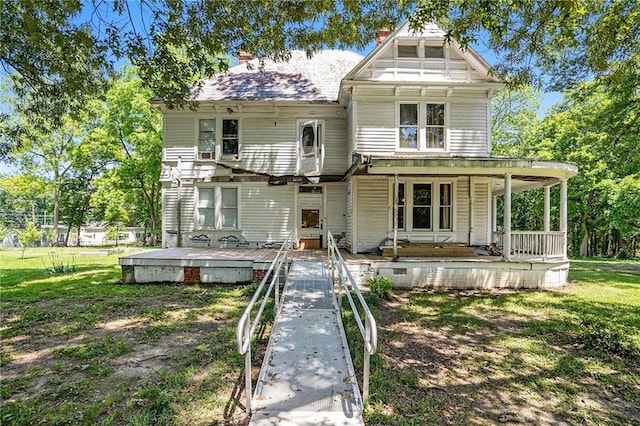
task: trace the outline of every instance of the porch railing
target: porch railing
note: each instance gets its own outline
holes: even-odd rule
[[[369,394],[369,382],[370,356],[376,353],[377,349],[377,327],[376,322],[358,286],[350,272],[337,246],[334,238],[330,231],[328,234],[328,250],[329,264],[332,277],[334,283],[338,280],[339,285],[338,294],[338,306],[342,314],[342,293],[346,295],[350,306],[364,342],[363,376],[362,380],[363,386],[362,397],[363,403],[367,401]],[[354,294],[360,306],[360,311],[356,306],[353,295]],[[363,312],[364,320],[364,324],[360,313]]]
[[[283,273],[285,278],[288,273],[289,250],[292,248],[293,242],[293,232],[291,232],[276,255],[267,272],[260,283],[238,323],[237,330],[237,347],[238,351],[241,355],[245,355],[245,382],[246,404],[247,412],[251,413],[252,397],[251,350],[251,345],[254,334],[260,323],[261,317],[266,306],[271,293],[274,292],[274,313],[276,316],[280,305],[280,298],[279,294],[280,286],[280,277]],[[262,296],[262,299],[257,312],[252,323],[251,318],[251,313],[255,305]],[[266,292],[262,293],[267,282],[270,282]]]
[[[516,258],[533,257],[542,257],[543,259],[560,258],[566,257],[566,247],[565,232],[559,231],[511,231],[511,256]],[[494,232],[493,240],[501,250],[504,246],[504,231]]]

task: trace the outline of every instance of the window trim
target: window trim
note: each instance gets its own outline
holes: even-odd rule
[[[410,60],[421,59],[420,44],[405,42],[403,43],[401,42],[396,44],[395,49],[395,59],[400,60]],[[415,56],[400,56],[400,49],[401,47],[405,48],[409,47],[413,47],[415,51]]]
[[[457,213],[456,215],[457,195],[456,196],[457,181],[455,178],[420,178],[400,177],[398,183],[404,185],[404,194],[405,198],[404,209],[405,213],[404,220],[404,227],[397,230],[405,236],[414,235],[449,235],[455,233],[457,226],[456,221]],[[431,203],[430,210],[431,228],[414,228],[413,224],[414,222],[413,211],[414,205],[413,201],[414,188],[414,184],[431,184]],[[451,192],[450,197],[450,218],[451,228],[440,228],[440,212],[441,208],[440,201],[442,184],[449,184]],[[395,186],[393,181],[389,182],[389,203],[390,209],[389,228],[391,232],[394,227],[393,206],[394,208],[394,194]]]
[[[194,186],[194,201],[195,205],[194,212],[194,230],[212,231],[223,230],[241,230],[241,186],[238,184],[210,184],[198,184]],[[236,221],[237,227],[226,227],[222,226],[222,209],[231,207],[224,207],[222,204],[222,189],[235,189],[237,204],[235,207],[237,214]],[[213,207],[200,207],[200,194],[203,189],[213,189]],[[213,209],[213,225],[204,224],[200,224],[200,208]]]
[[[196,151],[196,161],[211,161],[220,160],[241,161],[242,143],[242,118],[237,115],[229,114],[231,115],[219,116],[207,116],[201,115],[197,117],[195,125]],[[211,153],[210,158],[202,158],[200,153],[211,152],[209,151],[200,151],[200,120],[215,120],[215,151]],[[223,139],[224,141],[223,129],[224,120],[238,120],[238,130],[237,134],[238,144],[238,150],[237,154],[223,154]]]
[[[435,153],[450,152],[450,147],[449,139],[450,137],[450,102],[436,100],[416,101],[403,101],[396,101],[396,121],[395,125],[396,133],[396,152],[407,153]],[[418,135],[417,148],[408,148],[400,146],[400,105],[405,104],[418,104]],[[431,148],[427,147],[427,125],[426,112],[428,104],[444,105],[444,125],[442,126],[444,130],[444,144],[443,148]]]

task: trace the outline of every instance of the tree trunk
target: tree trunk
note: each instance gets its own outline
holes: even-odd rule
[[[587,220],[586,213],[583,213],[581,219],[581,225],[582,241],[581,241],[579,253],[582,258],[588,256],[589,234],[587,224]]]
[[[60,179],[57,172],[54,178],[54,207],[53,230],[53,239],[54,245],[57,245],[58,239],[59,216],[60,206]]]

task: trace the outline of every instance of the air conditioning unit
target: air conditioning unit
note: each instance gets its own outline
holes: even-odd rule
[[[203,151],[199,152],[199,158],[202,159],[213,159],[214,157],[213,152],[209,151]]]

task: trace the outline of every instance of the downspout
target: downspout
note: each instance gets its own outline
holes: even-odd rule
[[[393,219],[393,260],[396,261],[398,260],[397,236],[398,232],[398,226],[397,228],[398,220],[398,201],[399,203],[398,197],[399,187],[398,178],[398,174],[395,174],[394,181],[394,186]]]

